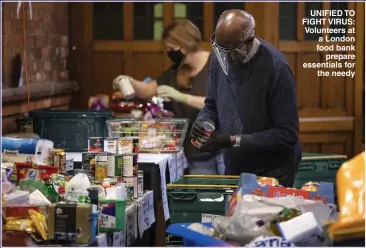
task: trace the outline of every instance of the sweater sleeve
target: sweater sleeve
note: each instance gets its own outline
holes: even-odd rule
[[[210,119],[212,121],[218,126],[219,124],[216,102],[215,91],[214,73],[215,69],[215,61],[214,63],[215,58],[214,55],[212,59],[211,59],[209,71],[208,80],[206,91],[206,94],[204,104],[205,104],[203,108],[200,112],[198,116],[198,118],[206,119]]]
[[[291,70],[288,65],[284,65],[275,71],[272,82],[271,82],[268,96],[269,116],[274,126],[270,129],[251,134],[242,134],[240,147],[247,151],[256,151],[261,152],[277,150],[279,149],[284,150],[292,149],[294,145],[298,142],[299,130],[299,120],[295,90],[295,81]]]

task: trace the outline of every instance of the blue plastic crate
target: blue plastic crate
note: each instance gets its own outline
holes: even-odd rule
[[[189,224],[190,225],[194,223],[174,223],[176,224],[171,224],[167,229],[167,233],[177,236],[182,237],[183,239],[183,246],[196,247],[194,246],[221,247],[229,247],[234,246],[223,241],[200,233],[189,229],[188,228]],[[212,223],[200,223],[208,227],[212,227]]]
[[[88,137],[103,137],[107,136],[107,128],[106,121],[112,118],[114,112],[110,111],[91,111],[87,110],[83,111],[49,110],[37,110],[29,112],[33,122],[33,131],[38,134],[41,138],[48,139],[54,142],[54,148],[61,148],[68,152],[84,152],[88,150]]]

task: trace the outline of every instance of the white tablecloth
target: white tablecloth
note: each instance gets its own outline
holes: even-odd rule
[[[144,153],[139,153],[139,163],[151,163],[159,166],[161,179],[161,189],[165,220],[170,219],[168,202],[166,188],[166,169],[168,165],[169,171],[170,183],[175,181],[184,175],[184,171],[188,166],[186,158],[184,154],[183,150],[176,153],[164,153],[160,154]],[[82,153],[74,153],[68,152],[65,157],[68,159],[74,158],[74,162],[82,162]]]
[[[132,245],[137,239],[140,233],[140,239],[144,232],[155,222],[154,203],[153,191],[146,191],[143,196],[142,196],[132,203],[127,205],[126,204],[125,217],[125,230],[118,232],[113,232],[112,242],[112,246],[117,247],[123,247]],[[99,246],[108,246],[107,238],[106,234],[99,234],[97,238]]]

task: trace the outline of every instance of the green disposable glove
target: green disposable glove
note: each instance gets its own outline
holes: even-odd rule
[[[172,87],[165,85],[161,86],[160,85],[157,89],[157,96],[163,98],[169,98],[182,103],[187,103],[189,98],[189,94],[185,94],[180,92]]]

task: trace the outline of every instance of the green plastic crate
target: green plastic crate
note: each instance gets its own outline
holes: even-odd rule
[[[225,215],[225,196],[233,194],[237,187],[239,176],[190,175],[186,175],[173,183],[167,185],[167,192],[170,214],[170,222],[173,223],[196,222],[202,222],[203,214],[210,215]],[[220,198],[222,201],[205,201],[206,198],[215,199]]]
[[[348,158],[344,155],[331,155],[327,154],[307,153],[303,153],[302,161],[301,161],[295,182],[295,187],[300,188],[307,182],[311,181],[320,182],[328,182],[333,183],[336,187],[336,174],[339,168]]]
[[[29,112],[33,122],[33,131],[38,134],[41,138],[48,139],[54,142],[54,148],[60,148],[65,149],[66,152],[84,152],[88,150],[88,137],[105,137],[107,133],[106,121],[112,118],[114,112],[110,111],[76,111],[54,110],[37,110]]]

